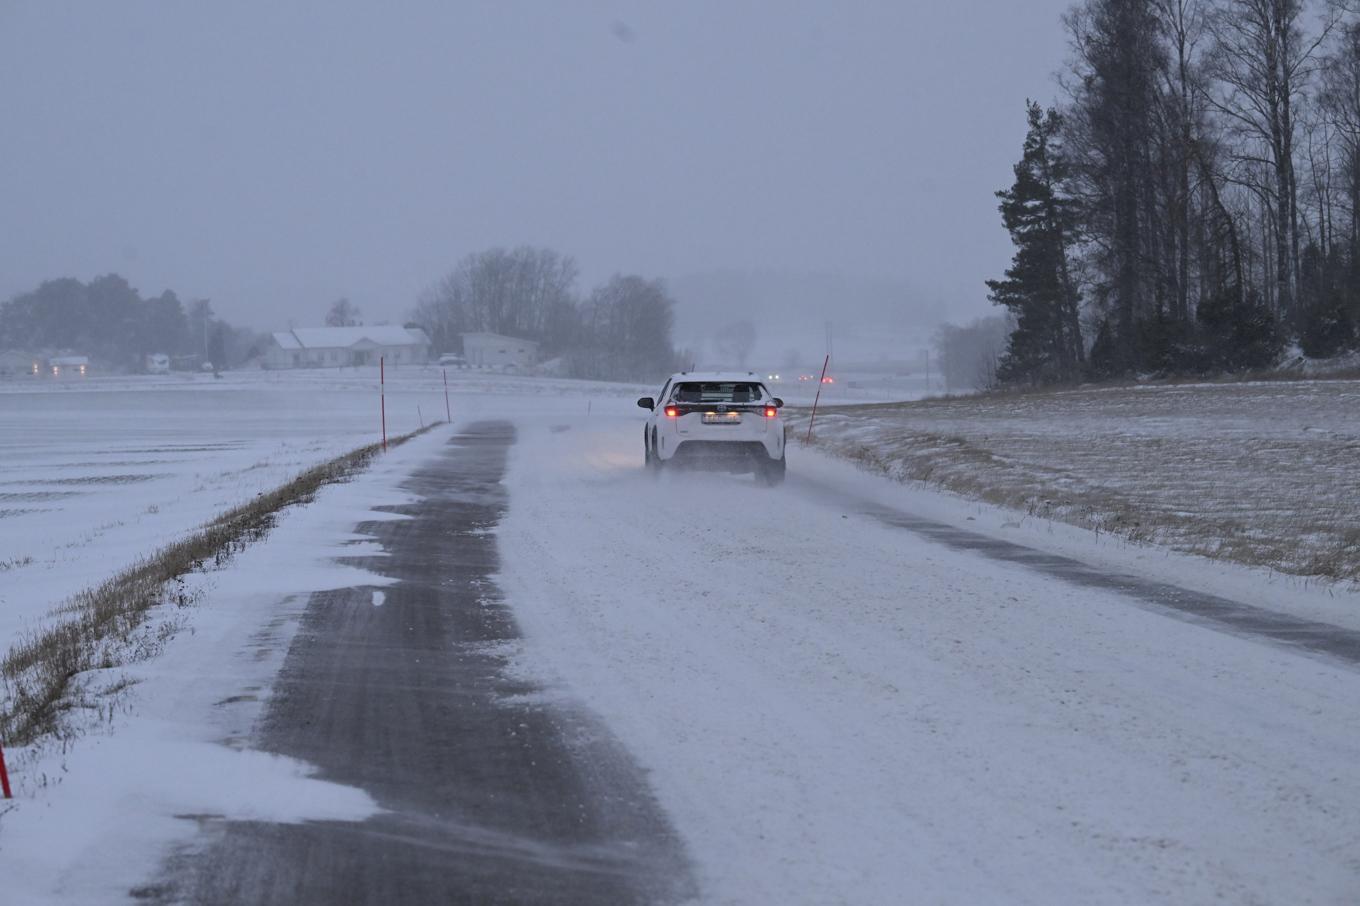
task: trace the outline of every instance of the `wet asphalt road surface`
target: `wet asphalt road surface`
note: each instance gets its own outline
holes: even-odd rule
[[[381,541],[389,556],[354,561],[397,580],[378,607],[369,588],[314,594],[285,662],[252,747],[306,760],[323,779],[363,788],[386,812],[365,822],[233,823],[207,828],[207,844],[173,861],[149,900],[211,904],[669,903],[692,898],[696,893],[681,845],[649,791],[642,772],[591,716],[535,696],[540,690],[506,674],[505,645],[520,634],[492,578],[498,566],[495,539],[489,532],[507,507],[501,480],[515,429],[505,422],[484,422],[468,427],[405,484],[422,502],[393,509],[413,518],[364,524],[359,530]]]

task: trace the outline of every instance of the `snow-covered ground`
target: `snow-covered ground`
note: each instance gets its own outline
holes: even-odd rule
[[[922,372],[910,373],[877,372],[849,369],[832,368],[828,374],[830,383],[821,384],[820,364],[814,371],[780,373],[777,380],[771,380],[768,373],[759,375],[767,384],[773,395],[780,397],[791,406],[810,406],[817,397],[817,390],[821,390],[819,405],[836,406],[920,399],[943,390],[940,375],[929,376]]]
[[[1296,651],[1177,620],[1125,598],[935,544],[863,513],[864,499],[1123,571],[1345,626],[1360,627],[1360,595],[1256,570],[1179,555],[867,474],[838,459],[794,447],[787,486],[765,489],[746,476],[668,474],[656,482],[642,472],[641,423],[632,388],[473,378],[454,402],[455,421],[508,417],[519,431],[508,471],[509,512],[498,529],[500,584],[526,635],[511,651],[515,670],[598,715],[643,766],[693,859],[706,903],[1355,903],[1360,880],[1360,671]],[[161,858],[194,838],[195,816],[362,819],[373,805],[361,791],[322,785],[304,766],[240,749],[281,661],[307,590],[382,584],[385,580],[330,561],[357,552],[352,526],[406,497],[400,482],[449,435],[443,428],[387,455],[356,481],[324,490],[315,504],[289,512],[267,540],[207,577],[198,605],[164,616],[183,625],[158,658],[114,672],[133,681],[70,747],[17,753],[20,806],[0,816],[0,874],[21,902],[98,903],[154,876]],[[349,386],[316,386],[333,375],[241,379],[242,391],[318,394],[315,410]],[[411,377],[411,400],[436,391],[437,374]],[[370,440],[357,404],[349,440]],[[0,521],[0,538],[13,545],[13,522]]]
[[[152,881],[173,847],[191,842],[198,820],[296,822],[310,820],[363,820],[377,809],[367,793],[313,778],[309,764],[249,749],[247,742],[312,591],[367,585],[379,590],[387,579],[334,561],[338,556],[371,553],[351,530],[358,522],[397,518],[373,509],[411,499],[396,486],[448,434],[441,428],[387,454],[351,482],[322,489],[314,503],[286,511],[267,542],[248,548],[224,569],[190,577],[191,590],[202,590],[202,604],[182,612],[166,604],[151,610],[144,634],[155,637],[167,626],[178,630],[157,656],[82,677],[91,704],[88,713],[71,715],[77,738],[7,751],[17,799],[0,805],[0,874],[4,879],[4,902],[26,905],[116,903]],[[98,695],[100,687],[124,690]]]
[[[1318,377],[1354,377],[1360,373],[1360,352],[1347,353],[1324,359],[1308,359],[1303,356],[1301,350],[1294,350],[1287,354],[1282,370],[1287,371],[1296,371],[1306,375]]]
[[[13,640],[45,623],[54,607],[78,591],[94,585],[228,509],[283,483],[305,468],[380,438],[378,373],[376,368],[230,374],[216,381],[209,375],[113,377],[65,381],[21,379],[0,384],[0,655]],[[593,396],[616,398],[628,388],[449,371],[451,408],[463,411],[509,395],[559,400],[567,393],[584,411]],[[442,376],[437,367],[389,369],[386,404],[389,435],[402,434],[446,415]]]
[[[1003,512],[900,486],[807,451],[792,452],[789,485],[773,492],[741,477],[669,475],[656,484],[640,473],[628,426],[554,432],[528,428],[512,459],[510,513],[500,532],[506,591],[529,635],[519,661],[528,674],[552,670],[563,693],[584,698],[641,758],[701,867],[709,902],[1066,903],[1354,902],[1360,883],[1360,717],[1357,672],[1171,619],[1110,593],[1095,592],[936,545],[860,514],[851,501],[868,498],[1168,580],[1213,587],[1214,578],[1183,558],[1157,557],[1085,534],[1016,526]],[[1228,571],[1218,586],[1234,593],[1251,584],[1312,616],[1334,615],[1357,606],[1251,570]],[[827,487],[846,502],[827,505]]]
[[[175,815],[302,820],[365,815],[373,806],[366,794],[308,780],[308,766],[241,749],[311,591],[386,581],[332,562],[336,555],[362,553],[349,532],[358,521],[386,518],[370,508],[408,500],[396,487],[448,432],[444,428],[388,455],[354,482],[323,490],[317,503],[288,511],[265,545],[254,546],[227,568],[191,578],[189,593],[203,604],[186,610],[156,606],[130,649],[163,653],[81,677],[77,707],[63,729],[74,737],[6,751],[20,806],[0,801],[0,873],[16,903],[112,901],[154,872],[166,846],[193,828]],[[0,655],[28,633],[64,616],[53,611],[74,592],[95,585],[230,508],[280,484],[310,466],[380,438],[378,370],[348,369],[204,376],[112,377],[70,382],[0,381],[0,639]],[[448,371],[449,400],[454,419],[550,411],[588,419],[597,403],[632,406],[640,387]],[[442,370],[433,367],[389,370],[386,376],[387,431],[394,436],[446,415]]]
[[[918,480],[1032,513],[1183,550],[1301,574],[1360,580],[1360,421],[1360,381],[1302,381],[1144,386],[1016,395],[929,400],[902,405],[833,408],[817,416],[816,441],[822,447],[872,465],[902,480]],[[800,434],[807,422],[793,418]]]

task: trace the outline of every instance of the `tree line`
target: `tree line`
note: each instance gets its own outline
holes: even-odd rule
[[[619,274],[581,298],[576,291],[578,268],[574,260],[549,249],[522,247],[511,250],[493,249],[466,255],[449,274],[423,293],[406,325],[425,328],[436,352],[459,352],[464,332],[492,332],[538,341],[543,357],[559,360],[563,374],[605,380],[652,380],[674,371],[680,358],[672,344],[674,301],[661,281]],[[166,353],[188,368],[209,360],[219,367],[235,367],[259,352],[262,336],[217,318],[208,300],[195,300],[186,306],[172,290],[144,298],[122,277],[112,273],[85,283],[73,278],[51,280],[0,305],[0,350],[16,350],[35,355],[66,352],[88,355],[101,365],[127,371],[141,370],[147,354]],[[326,314],[327,326],[353,326],[361,323],[361,310],[343,297],[332,304]]]
[[[675,303],[662,282],[634,275],[617,275],[582,298],[576,294],[577,262],[550,249],[523,246],[513,249],[496,248],[470,254],[461,260],[452,271],[423,293],[411,316],[411,325],[423,328],[431,338],[435,352],[461,352],[463,332],[490,332],[537,341],[544,359],[560,359],[563,373],[573,377],[607,380],[652,380],[674,371],[679,357],[671,342]]]
[[[87,355],[100,364],[122,370],[140,371],[147,355],[159,352],[177,358],[186,367],[212,362],[218,367],[232,367],[249,357],[259,337],[251,330],[234,327],[216,316],[208,299],[198,299],[185,306],[173,291],[167,290],[156,296],[143,297],[122,276],[110,274],[85,282],[72,278],[54,279],[0,304],[0,349],[17,350],[32,354],[68,352]]]
[[[1043,383],[1139,375],[1190,374],[1270,368],[1293,342],[1308,356],[1327,357],[1360,348],[1360,17],[1348,0],[1083,0],[1064,17],[1073,53],[1060,80],[1064,97],[1053,107],[1027,103],[1028,129],[1012,186],[998,193],[1002,219],[1016,250],[1004,277],[988,281],[991,300],[1007,309],[1015,322],[996,377],[1004,383]]]

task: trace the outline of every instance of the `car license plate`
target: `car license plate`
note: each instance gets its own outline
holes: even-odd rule
[[[741,420],[741,416],[739,412],[711,413],[704,413],[702,420],[703,424],[739,424]]]

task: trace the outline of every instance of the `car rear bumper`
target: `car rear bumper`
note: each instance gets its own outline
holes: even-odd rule
[[[669,461],[678,466],[693,468],[738,472],[755,471],[777,458],[761,441],[728,441],[684,440],[679,443]]]

